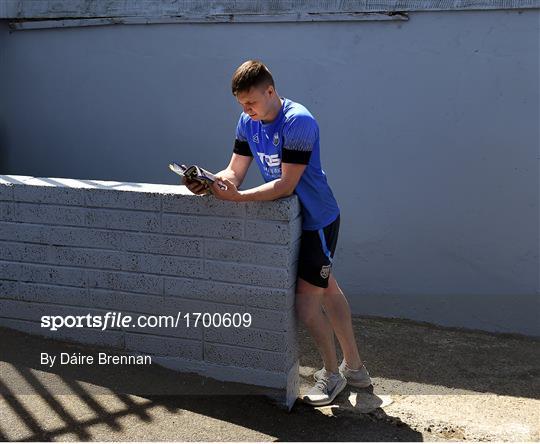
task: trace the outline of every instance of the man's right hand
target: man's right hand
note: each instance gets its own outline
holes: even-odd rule
[[[207,187],[201,183],[200,182],[188,179],[184,176],[182,178],[182,184],[186,186],[191,192],[195,194],[200,195],[208,194],[209,191]]]

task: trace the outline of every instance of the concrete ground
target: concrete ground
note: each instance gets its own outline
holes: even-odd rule
[[[267,398],[251,393],[248,385],[219,382],[191,374],[179,374],[155,365],[146,368],[121,366],[119,370],[86,366],[45,371],[37,363],[41,352],[88,352],[89,348],[32,336],[6,329],[0,329],[0,440],[63,441],[374,441],[442,441],[467,440],[540,441],[540,340],[521,336],[445,328],[406,320],[357,317],[354,322],[361,355],[374,381],[374,388],[358,390],[345,389],[332,406],[313,408],[298,400],[290,413],[279,408]],[[311,375],[321,364],[312,339],[300,329],[302,392],[314,382]],[[158,395],[145,395],[146,390],[154,390]]]

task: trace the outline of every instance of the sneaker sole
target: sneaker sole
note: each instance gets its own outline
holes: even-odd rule
[[[301,399],[306,403],[315,406],[322,406],[330,404],[343,390],[346,386],[347,384],[346,380],[341,380],[338,387],[340,387],[336,390],[334,390],[334,395],[330,398],[328,400],[314,401],[309,401],[311,400],[305,398]]]

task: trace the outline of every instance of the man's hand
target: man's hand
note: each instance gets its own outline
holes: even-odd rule
[[[182,184],[186,186],[191,192],[195,194],[200,195],[208,194],[209,190],[207,186],[197,181],[191,180],[183,176],[182,179]]]
[[[234,183],[229,180],[223,176],[216,176],[216,181],[212,185],[212,190],[215,197],[222,200],[237,201],[241,201],[241,195]],[[228,187],[226,190],[222,190],[218,184],[220,182]]]

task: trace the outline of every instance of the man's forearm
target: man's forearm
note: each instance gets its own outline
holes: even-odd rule
[[[222,176],[234,183],[237,188],[241,185],[242,181],[236,176],[233,170],[229,169],[225,169],[215,174],[217,176]]]
[[[281,179],[277,179],[256,187],[241,191],[239,191],[240,201],[265,201],[274,200],[278,198],[287,196],[292,194],[293,190]]]

